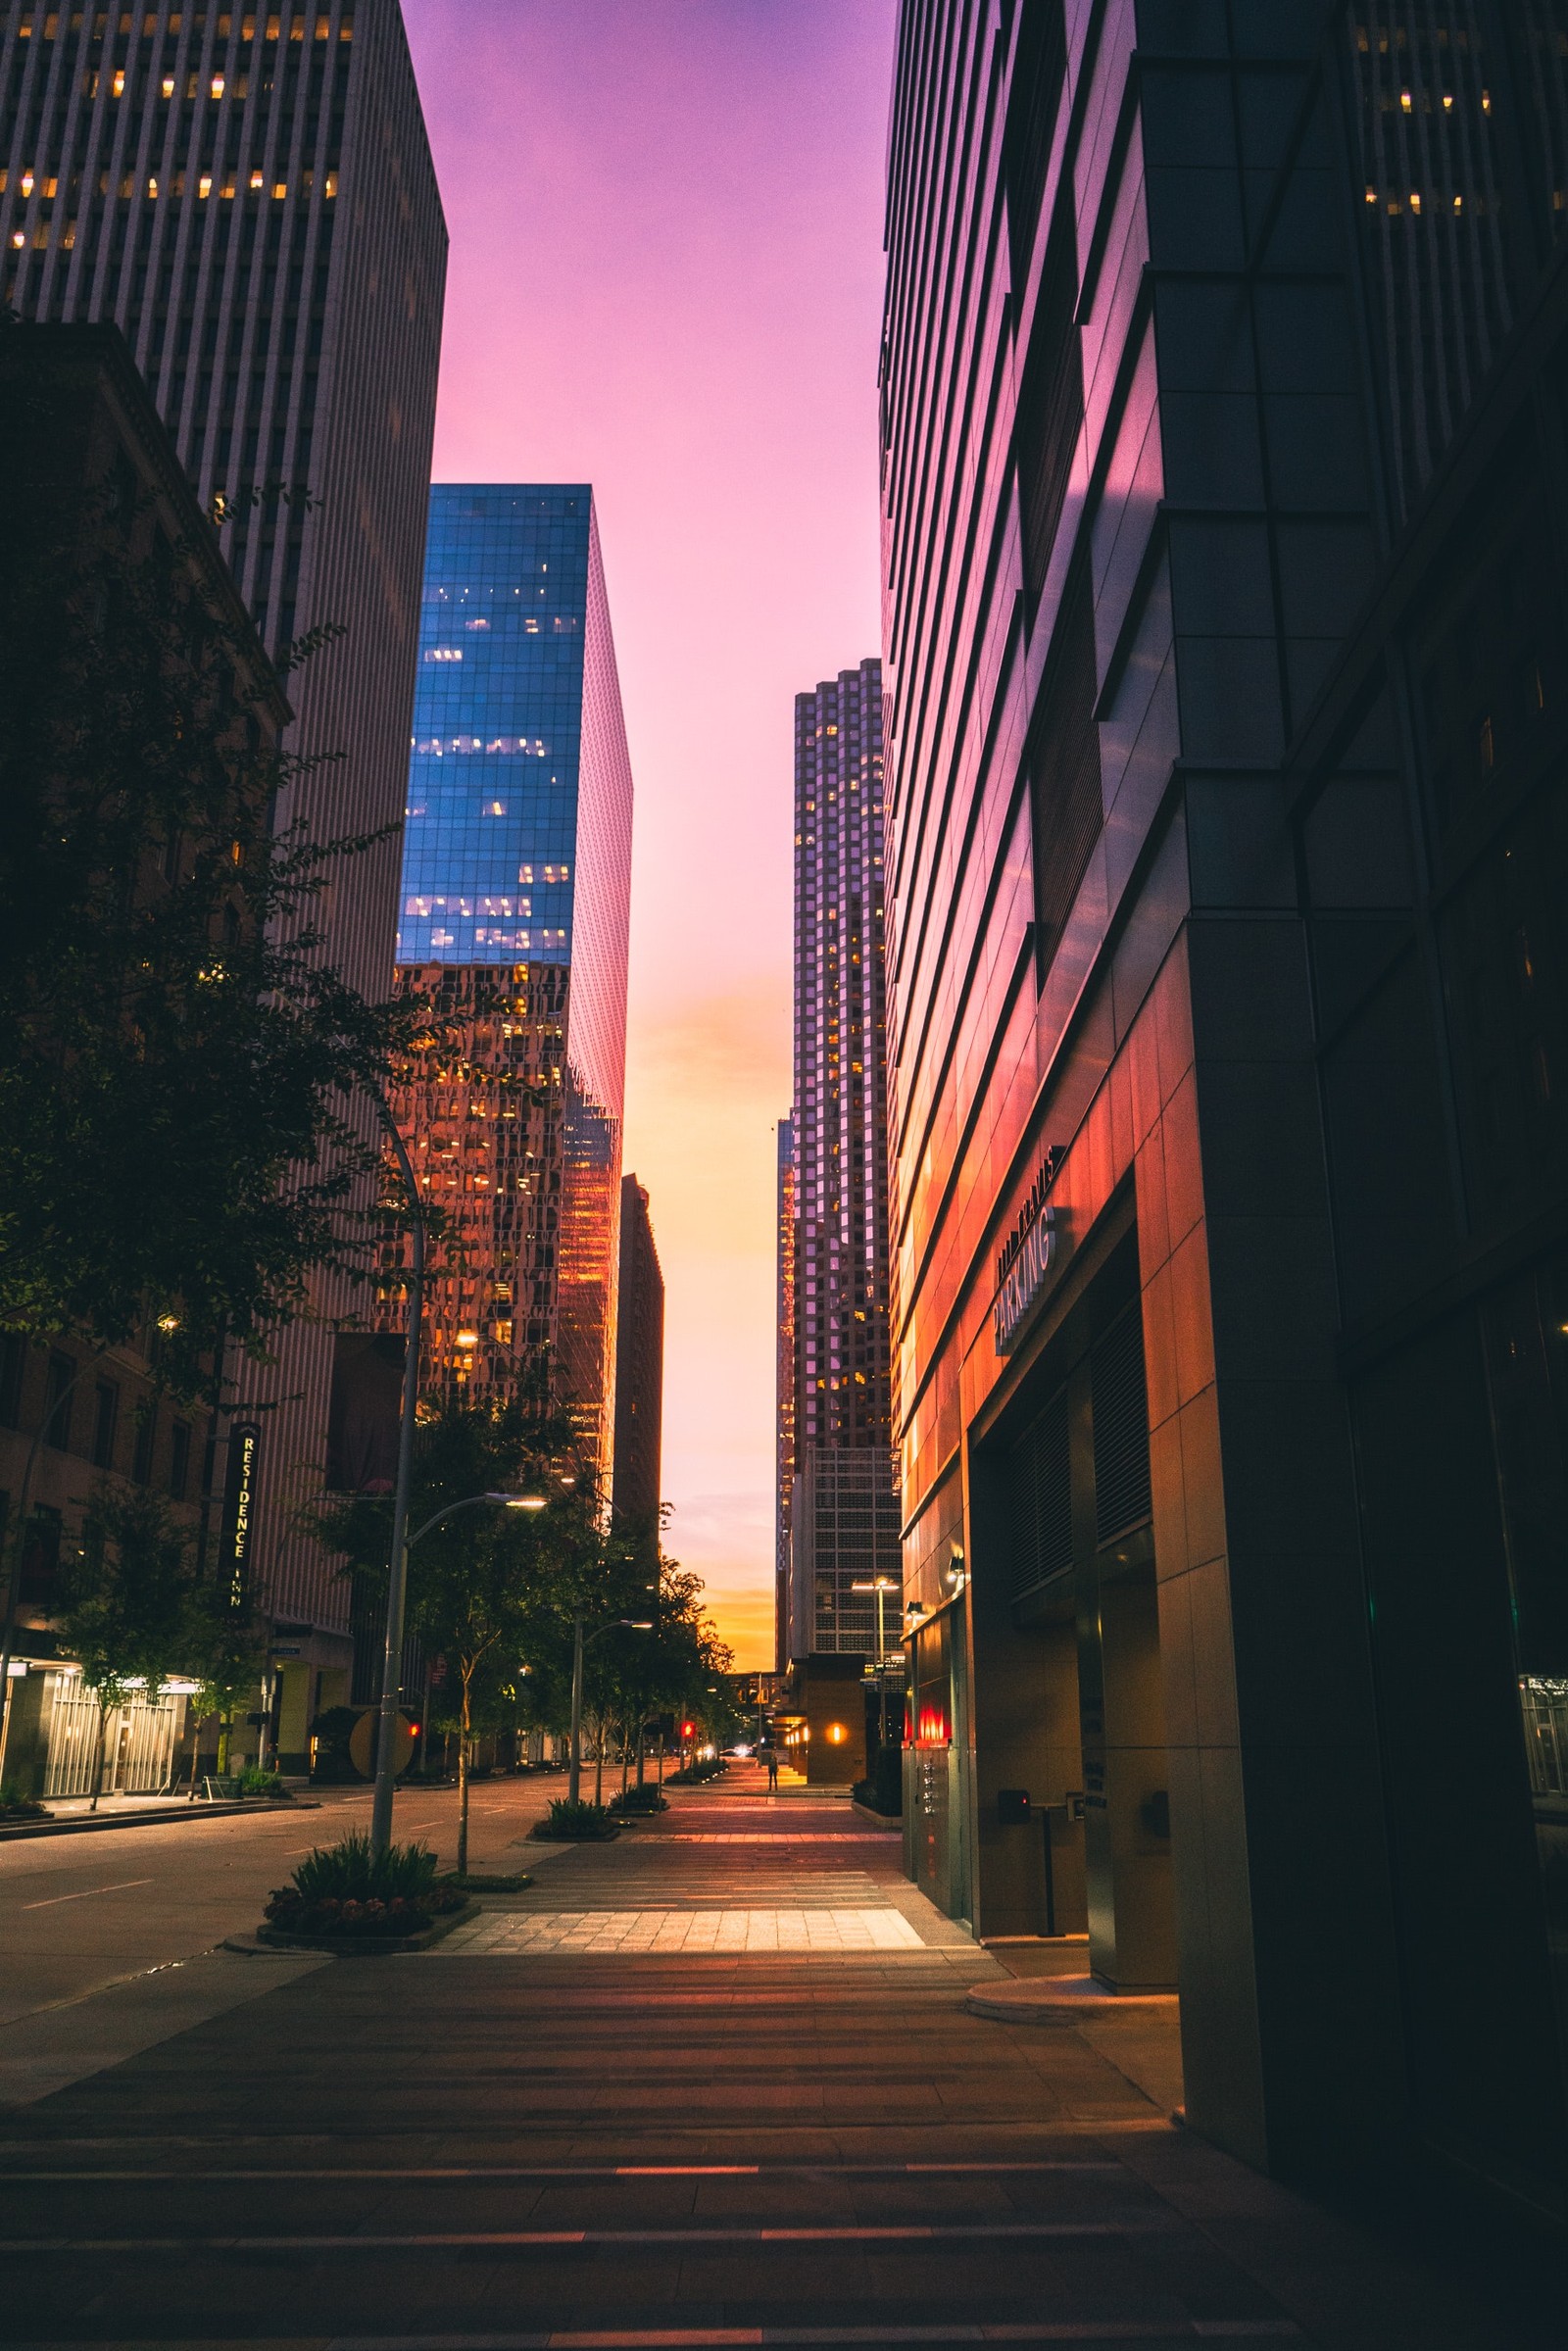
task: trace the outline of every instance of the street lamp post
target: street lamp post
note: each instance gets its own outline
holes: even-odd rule
[[[874,1592],[876,1601],[878,1711],[879,1749],[885,1749],[887,1744],[885,1665],[884,1602],[886,1593],[899,1588],[892,1578],[880,1576],[872,1581],[852,1583],[851,1590],[857,1592]]]
[[[458,1511],[486,1501],[527,1511],[545,1507],[544,1497],[485,1492],[443,1506],[411,1536],[406,1536],[407,1493],[395,1503],[393,1556],[399,1570],[394,1579],[396,1591],[396,1642],[393,1646],[393,1595],[389,1590],[387,1659],[384,1668],[372,1810],[371,1835],[372,1851],[379,1856],[390,1845],[395,1783],[395,1724],[401,1681],[402,1632],[407,1580],[408,1553],[424,1535]]]
[[[412,1453],[417,1402],[426,1237],[425,1218],[412,1163],[396,1120],[378,1090],[371,1096],[395,1154],[408,1204],[412,1236],[412,1260],[408,1292],[406,1349],[390,1554],[386,1629],[371,1823],[371,1852],[379,1858],[391,1840],[394,1782],[395,1721],[400,1691],[407,1581],[407,1523],[412,1478]]]
[[[586,1646],[610,1630],[624,1629],[650,1634],[655,1629],[652,1622],[635,1622],[626,1619],[609,1620],[585,1636],[585,1618],[579,1611],[573,1617],[573,1657],[570,1723],[570,1752],[568,1774],[568,1802],[575,1806],[580,1796],[581,1737],[584,1674],[584,1655]]]

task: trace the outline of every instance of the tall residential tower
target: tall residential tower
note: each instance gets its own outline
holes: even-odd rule
[[[793,1149],[793,1483],[789,1508],[790,1551],[781,1665],[816,1653],[869,1653],[876,1648],[874,1592],[854,1590],[897,1569],[897,1518],[893,1480],[889,1353],[886,1157],[887,1040],[885,997],[881,664],[871,659],[795,699],[795,1004]]]
[[[452,1236],[428,1286],[422,1378],[427,1388],[547,1396],[564,1405],[607,1485],[612,1461],[633,790],[593,498],[589,485],[439,485],[432,490],[405,841],[397,982],[439,1013],[430,1044],[410,1062],[392,1104],[429,1198],[446,1209]],[[388,1286],[385,1313],[397,1328],[396,1285]]]
[[[268,10],[171,4],[63,9],[0,0],[0,300],[27,319],[115,321],[123,332],[201,502],[227,501],[221,545],[266,644],[275,654],[315,629],[342,632],[290,679],[291,749],[309,762],[277,812],[315,841],[383,836],[334,873],[310,912],[329,961],[370,1000],[388,992],[447,246],[445,225],[398,0],[281,1]],[[282,1335],[274,1367],[239,1366],[237,1406],[263,1405],[255,1553],[259,1580],[287,1648],[277,1739],[284,1760],[303,1763],[310,1714],[346,1690],[348,1590],[298,1527],[296,1510],[322,1488],[339,1326],[365,1309],[365,1292],[336,1278],[318,1282],[307,1313]],[[222,1491],[222,1445],[208,1472]]]

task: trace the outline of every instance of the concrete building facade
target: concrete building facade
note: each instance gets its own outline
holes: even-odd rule
[[[657,1529],[662,1498],[662,1435],[663,1373],[664,1287],[651,1218],[648,1193],[632,1173],[621,1184],[615,1386],[612,1510],[624,1525],[651,1531]]]
[[[398,0],[333,0],[329,6],[192,10],[167,0],[133,9],[60,10],[10,0],[0,15],[0,297],[27,319],[112,320],[122,328],[202,505],[226,502],[221,545],[266,645],[275,656],[318,628],[330,638],[293,680],[290,749],[308,762],[276,817],[318,843],[381,833],[379,844],[330,873],[312,913],[328,960],[370,1000],[388,994],[446,260],[446,230]],[[322,1280],[308,1314],[281,1335],[273,1367],[236,1366],[235,1413],[264,1409],[256,1546],[277,1630],[283,1697],[281,1752],[302,1763],[311,1714],[347,1690],[348,1592],[295,1514],[324,1484],[337,1331],[363,1318],[367,1294],[352,1281]],[[220,1445],[212,1475],[220,1490],[225,1473]]]

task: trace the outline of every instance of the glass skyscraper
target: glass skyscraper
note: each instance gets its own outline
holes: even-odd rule
[[[608,1472],[612,1434],[625,1028],[632,784],[591,487],[580,485],[441,485],[431,492],[400,911],[399,989],[429,999],[439,1017],[404,1076],[395,1107],[429,1198],[445,1210],[449,1234],[437,1255],[427,1305],[424,1380],[437,1389],[550,1395],[569,1408],[588,1451]]]

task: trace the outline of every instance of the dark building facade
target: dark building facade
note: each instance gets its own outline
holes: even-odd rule
[[[888,1324],[886,1125],[887,1042],[883,881],[882,682],[880,661],[869,660],[795,699],[795,1103],[792,1117],[794,1230],[787,1246],[793,1271],[793,1477],[781,1664],[818,1653],[869,1653],[875,1646],[873,1597],[854,1586],[897,1569]]]
[[[438,485],[432,490],[403,862],[397,985],[433,1004],[432,1043],[403,1071],[392,1104],[424,1188],[447,1211],[450,1237],[428,1283],[422,1380],[428,1389],[547,1397],[565,1406],[609,1492],[613,1448],[632,805],[632,783],[592,489],[587,485]],[[402,1323],[401,1285],[384,1283],[381,1311],[389,1335]]]
[[[1066,5],[1049,0],[906,0],[895,66],[882,394],[895,1356],[912,1687],[905,1801],[910,1873],[981,1935],[1088,1932],[1091,1968],[1118,1989],[1180,1989],[1188,2122],[1253,2162],[1309,2175],[1413,2164],[1563,2221],[1568,1680],[1568,972],[1560,908],[1568,870],[1564,202],[1566,22],[1548,5]],[[1466,1997],[1454,1906],[1486,1924],[1506,1999]],[[1031,1791],[1029,1824],[998,1792]]]
[[[248,723],[275,742],[290,716],[284,694],[121,334],[110,325],[24,326],[0,334],[0,510],[8,520],[3,563],[8,605],[46,602],[49,643],[73,650],[69,616],[74,581],[104,591],[106,535],[121,532],[113,594],[134,608],[136,579],[156,579],[156,636],[142,613],[101,659],[118,690],[127,668],[194,645],[196,663],[220,646],[231,676],[231,757],[246,759]],[[70,1330],[41,1345],[0,1333],[0,1646],[10,1654],[0,1718],[0,1783],[24,1794],[68,1797],[92,1793],[97,1776],[99,1729],[96,1698],[58,1631],[68,1566],[96,1494],[159,1495],[196,1549],[203,1543],[202,1487],[210,1415],[171,1396],[159,1373],[159,1331],[151,1320],[132,1340],[106,1348]],[[139,1690],[112,1709],[105,1731],[105,1789],[155,1790],[191,1762],[185,1701],[192,1685],[176,1681],[163,1691]],[[123,877],[137,906],[152,906],[194,857],[197,843],[144,843],[140,870]],[[235,1759],[257,1753],[257,1720],[235,1726]],[[220,1505],[206,1532],[210,1558],[231,1534]],[[47,580],[33,571],[41,547],[53,549]],[[207,640],[187,628],[195,613],[210,624]],[[255,817],[266,821],[258,779]]]
[[[154,6],[65,10],[10,0],[0,12],[0,298],[28,319],[114,320],[122,330],[202,505],[227,500],[222,547],[265,642],[274,654],[320,626],[343,631],[297,673],[290,749],[310,760],[277,813],[318,841],[381,833],[385,838],[335,875],[312,910],[328,960],[370,999],[386,994],[393,960],[394,911],[446,262],[446,232],[398,0],[349,0],[259,10]],[[295,1517],[324,1480],[337,1328],[364,1315],[365,1294],[349,1282],[322,1281],[308,1314],[281,1335],[274,1368],[243,1367],[237,1404],[266,1406],[256,1545],[285,1647],[282,1753],[300,1763],[322,1671],[339,1678],[349,1665],[348,1592]]]
[[[632,1173],[622,1178],[620,1210],[612,1502],[615,1517],[629,1526],[656,1528],[662,1495],[662,1416],[663,1378],[664,1290],[649,1209],[649,1195]]]

